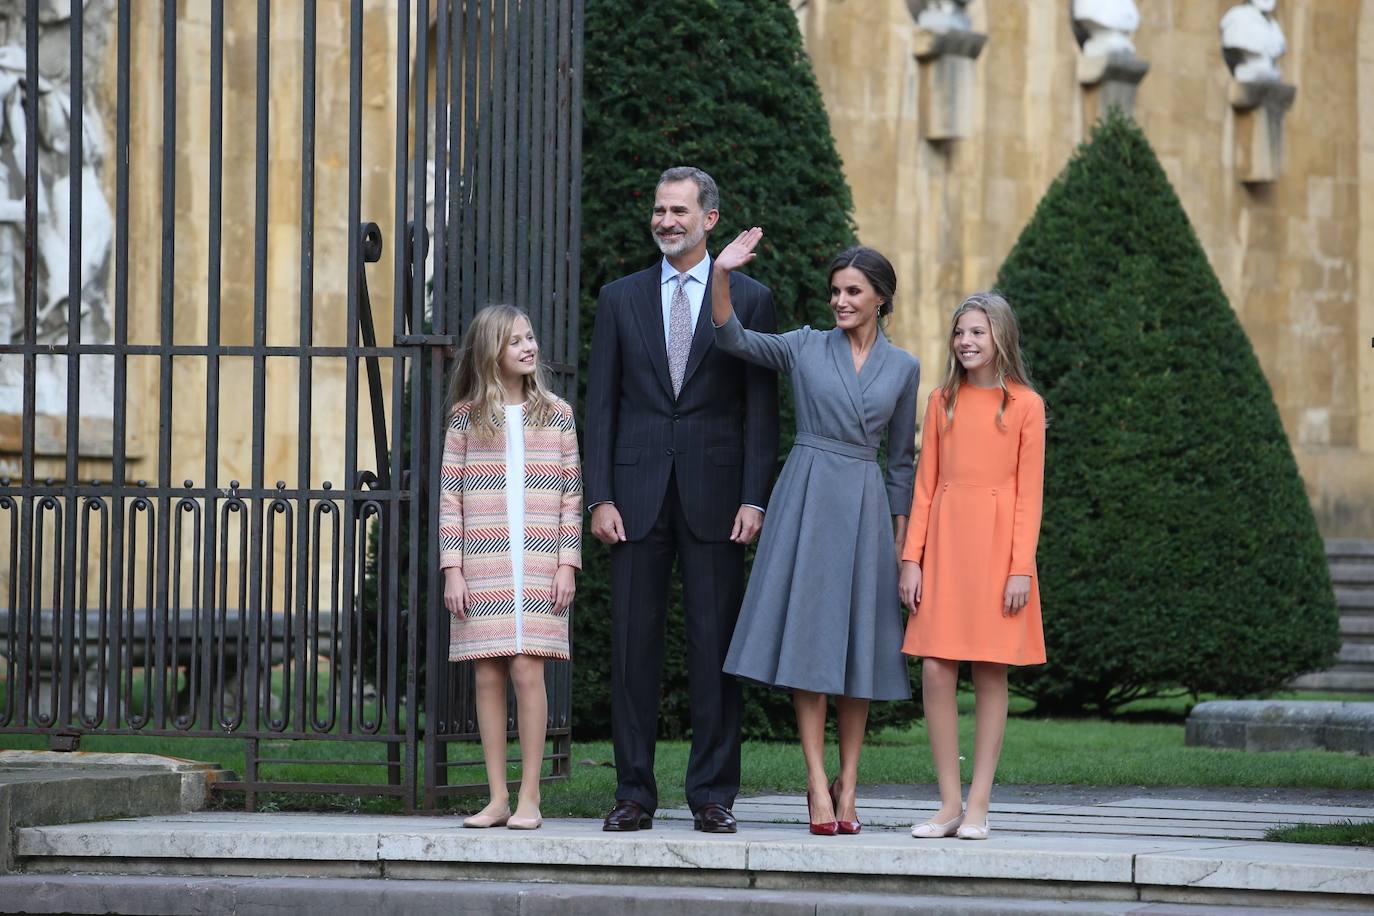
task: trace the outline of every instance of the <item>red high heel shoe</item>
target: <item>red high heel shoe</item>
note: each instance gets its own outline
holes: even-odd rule
[[[807,797],[808,817],[810,833],[814,835],[825,836],[835,836],[839,831],[839,825],[837,821],[820,822],[820,823],[811,820],[811,794],[808,788]]]
[[[860,833],[862,825],[857,816],[854,821],[836,820],[837,832],[842,835],[855,835]],[[839,803],[837,787],[838,776],[829,784],[829,792],[834,810],[838,817]]]

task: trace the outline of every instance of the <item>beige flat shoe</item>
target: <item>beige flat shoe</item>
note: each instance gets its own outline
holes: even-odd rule
[[[968,840],[984,840],[988,839],[990,832],[990,824],[985,821],[983,825],[973,824],[965,824],[959,827],[956,834],[959,839]]]
[[[508,829],[519,830],[537,830],[542,824],[542,816],[537,815],[529,818],[524,817],[512,816],[507,819],[506,825]]]
[[[511,818],[509,809],[503,814],[496,815],[484,813],[475,814],[464,819],[463,824],[464,828],[489,828],[505,826]]]
[[[930,821],[920,824],[914,825],[911,830],[912,837],[920,839],[935,838],[946,838],[958,832],[964,816],[960,814],[949,821],[942,823]]]

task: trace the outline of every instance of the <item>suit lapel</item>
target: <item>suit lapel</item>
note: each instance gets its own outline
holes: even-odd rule
[[[704,358],[705,354],[714,343],[714,330],[711,319],[711,291],[712,275],[708,274],[701,307],[695,327],[687,364],[684,372],[683,387],[685,389],[693,374]],[[666,345],[665,347],[665,366],[666,364]]]
[[[662,302],[660,284],[661,261],[640,274],[630,305],[631,310],[639,326],[654,372],[670,399],[673,398],[662,312]]]

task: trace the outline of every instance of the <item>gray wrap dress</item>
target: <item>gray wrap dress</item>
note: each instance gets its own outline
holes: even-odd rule
[[[855,372],[850,346],[843,330],[818,331],[807,327],[776,335],[747,330],[734,318],[716,330],[716,344],[725,352],[790,375],[796,411],[797,437],[769,501],[761,539],[723,671],[765,685],[859,698],[893,700],[911,697],[906,660],[902,654],[903,622],[898,591],[898,564],[891,516],[909,514],[913,487],[919,359],[890,343],[881,332],[861,372]],[[876,457],[886,431],[887,465],[884,481]]]

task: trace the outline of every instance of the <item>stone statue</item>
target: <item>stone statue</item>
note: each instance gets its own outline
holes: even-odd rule
[[[934,32],[957,31],[971,31],[972,22],[965,8],[971,0],[908,0],[908,8],[919,26]]]
[[[1074,31],[1085,56],[1108,57],[1114,54],[1136,55],[1132,36],[1139,26],[1140,19],[1138,10],[1133,0],[1073,0],[1072,11]]]
[[[1273,15],[1277,0],[1250,0],[1228,10],[1220,21],[1221,41],[1225,58],[1237,82],[1244,83],[1281,82],[1281,75],[1276,62],[1286,51],[1285,35]]]
[[[22,4],[0,1],[0,122],[0,341],[18,343],[24,339],[24,198],[26,193],[27,105],[36,106],[38,159],[36,239],[38,303],[34,334],[39,343],[63,343],[68,340],[69,296],[79,296],[82,341],[100,344],[112,340],[112,318],[107,290],[115,220],[99,176],[107,148],[100,116],[88,103],[82,111],[82,158],[75,172],[70,161],[73,104],[65,55],[71,0],[45,0],[39,5],[40,75],[36,86],[28,86]],[[110,414],[110,386],[101,380],[113,369],[108,357],[82,357],[82,416]],[[65,370],[54,359],[39,356],[37,391],[39,412],[65,413]],[[22,360],[0,356],[0,413],[18,412],[22,382]],[[77,182],[81,190],[81,242],[79,284],[70,276],[70,201]]]

